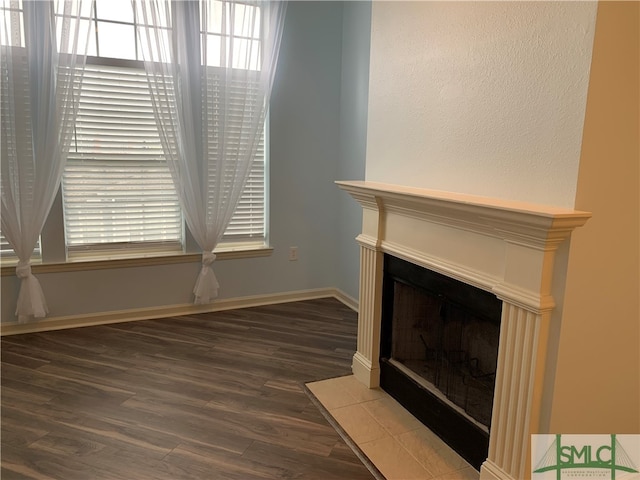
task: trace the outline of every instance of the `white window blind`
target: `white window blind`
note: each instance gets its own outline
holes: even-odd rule
[[[9,255],[11,256],[15,255],[15,253],[6,239],[2,234],[0,231],[0,255],[3,256]]]
[[[263,240],[265,236],[265,170],[264,147],[264,128],[258,139],[252,139],[246,125],[259,121],[260,104],[263,100],[260,94],[256,75],[253,79],[243,74],[231,83],[224,95],[220,90],[220,85],[215,75],[210,73],[207,77],[207,85],[206,100],[209,112],[215,112],[219,110],[216,104],[224,101],[222,96],[227,94],[231,111],[224,123],[226,131],[224,134],[215,128],[218,122],[211,122],[207,140],[210,152],[216,152],[220,141],[225,138],[225,150],[222,154],[227,154],[232,158],[236,155],[249,154],[252,140],[257,141],[258,145],[244,191],[233,217],[224,234],[223,241],[247,242],[253,240]],[[216,171],[214,167],[210,172],[210,182],[216,182],[212,174]]]
[[[93,63],[86,66],[75,133],[63,178],[63,195],[67,244],[70,252],[116,248],[142,247],[147,248],[180,249],[182,244],[182,218],[178,200],[158,135],[144,71],[140,68],[102,65]],[[259,139],[259,148],[252,165],[252,170],[233,218],[224,235],[223,242],[249,243],[265,241],[265,170],[264,130]],[[239,131],[241,123],[251,120],[252,111],[238,101],[238,110],[230,127]],[[210,87],[207,102],[221,101],[214,87]],[[212,131],[208,138],[210,145],[215,144],[217,133]],[[238,84],[237,97],[246,95],[240,91],[246,87]],[[237,142],[250,141],[237,133]]]
[[[63,188],[66,240],[70,251],[109,246],[163,245],[169,249],[180,249],[182,242],[182,219],[175,189],[163,156],[144,72],[137,69],[91,64],[86,67],[83,82],[74,140],[71,147],[63,177]]]
[[[9,243],[2,233],[0,231],[0,257],[12,259],[17,257],[14,251]],[[40,256],[40,240],[39,238],[35,246],[32,258],[36,256],[36,258]]]

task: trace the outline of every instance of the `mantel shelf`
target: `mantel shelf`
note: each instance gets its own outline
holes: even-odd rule
[[[453,226],[457,225],[486,233],[493,231],[509,232],[515,234],[546,241],[564,239],[576,228],[582,226],[591,217],[591,213],[553,206],[522,202],[465,194],[364,181],[336,181],[337,186],[347,192],[365,208],[387,211],[393,211],[414,217],[429,218],[433,221]]]

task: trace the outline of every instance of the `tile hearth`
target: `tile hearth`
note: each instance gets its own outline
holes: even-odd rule
[[[387,480],[477,480],[480,474],[454,451],[385,392],[378,388],[368,389],[352,375],[307,384],[308,388],[333,418]]]

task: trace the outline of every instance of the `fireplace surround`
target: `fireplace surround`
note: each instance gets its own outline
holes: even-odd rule
[[[530,433],[540,433],[542,408],[549,399],[549,389],[545,382],[548,355],[556,341],[557,329],[550,327],[555,304],[563,299],[553,297],[554,286],[554,260],[559,247],[569,241],[572,230],[585,224],[591,213],[556,207],[364,181],[339,181],[338,186],[350,194],[363,208],[363,231],[357,238],[360,248],[360,281],[357,349],[351,367],[356,378],[371,389],[380,385],[380,349],[384,256],[388,254],[494,294],[502,301],[500,334],[488,454],[480,469],[480,478],[484,480],[498,479],[517,480],[529,477]]]

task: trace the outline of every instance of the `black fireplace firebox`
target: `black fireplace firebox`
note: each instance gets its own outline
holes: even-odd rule
[[[390,255],[385,255],[384,268],[380,367],[381,371],[380,386],[477,469],[487,457],[498,347],[502,302],[493,294]]]

